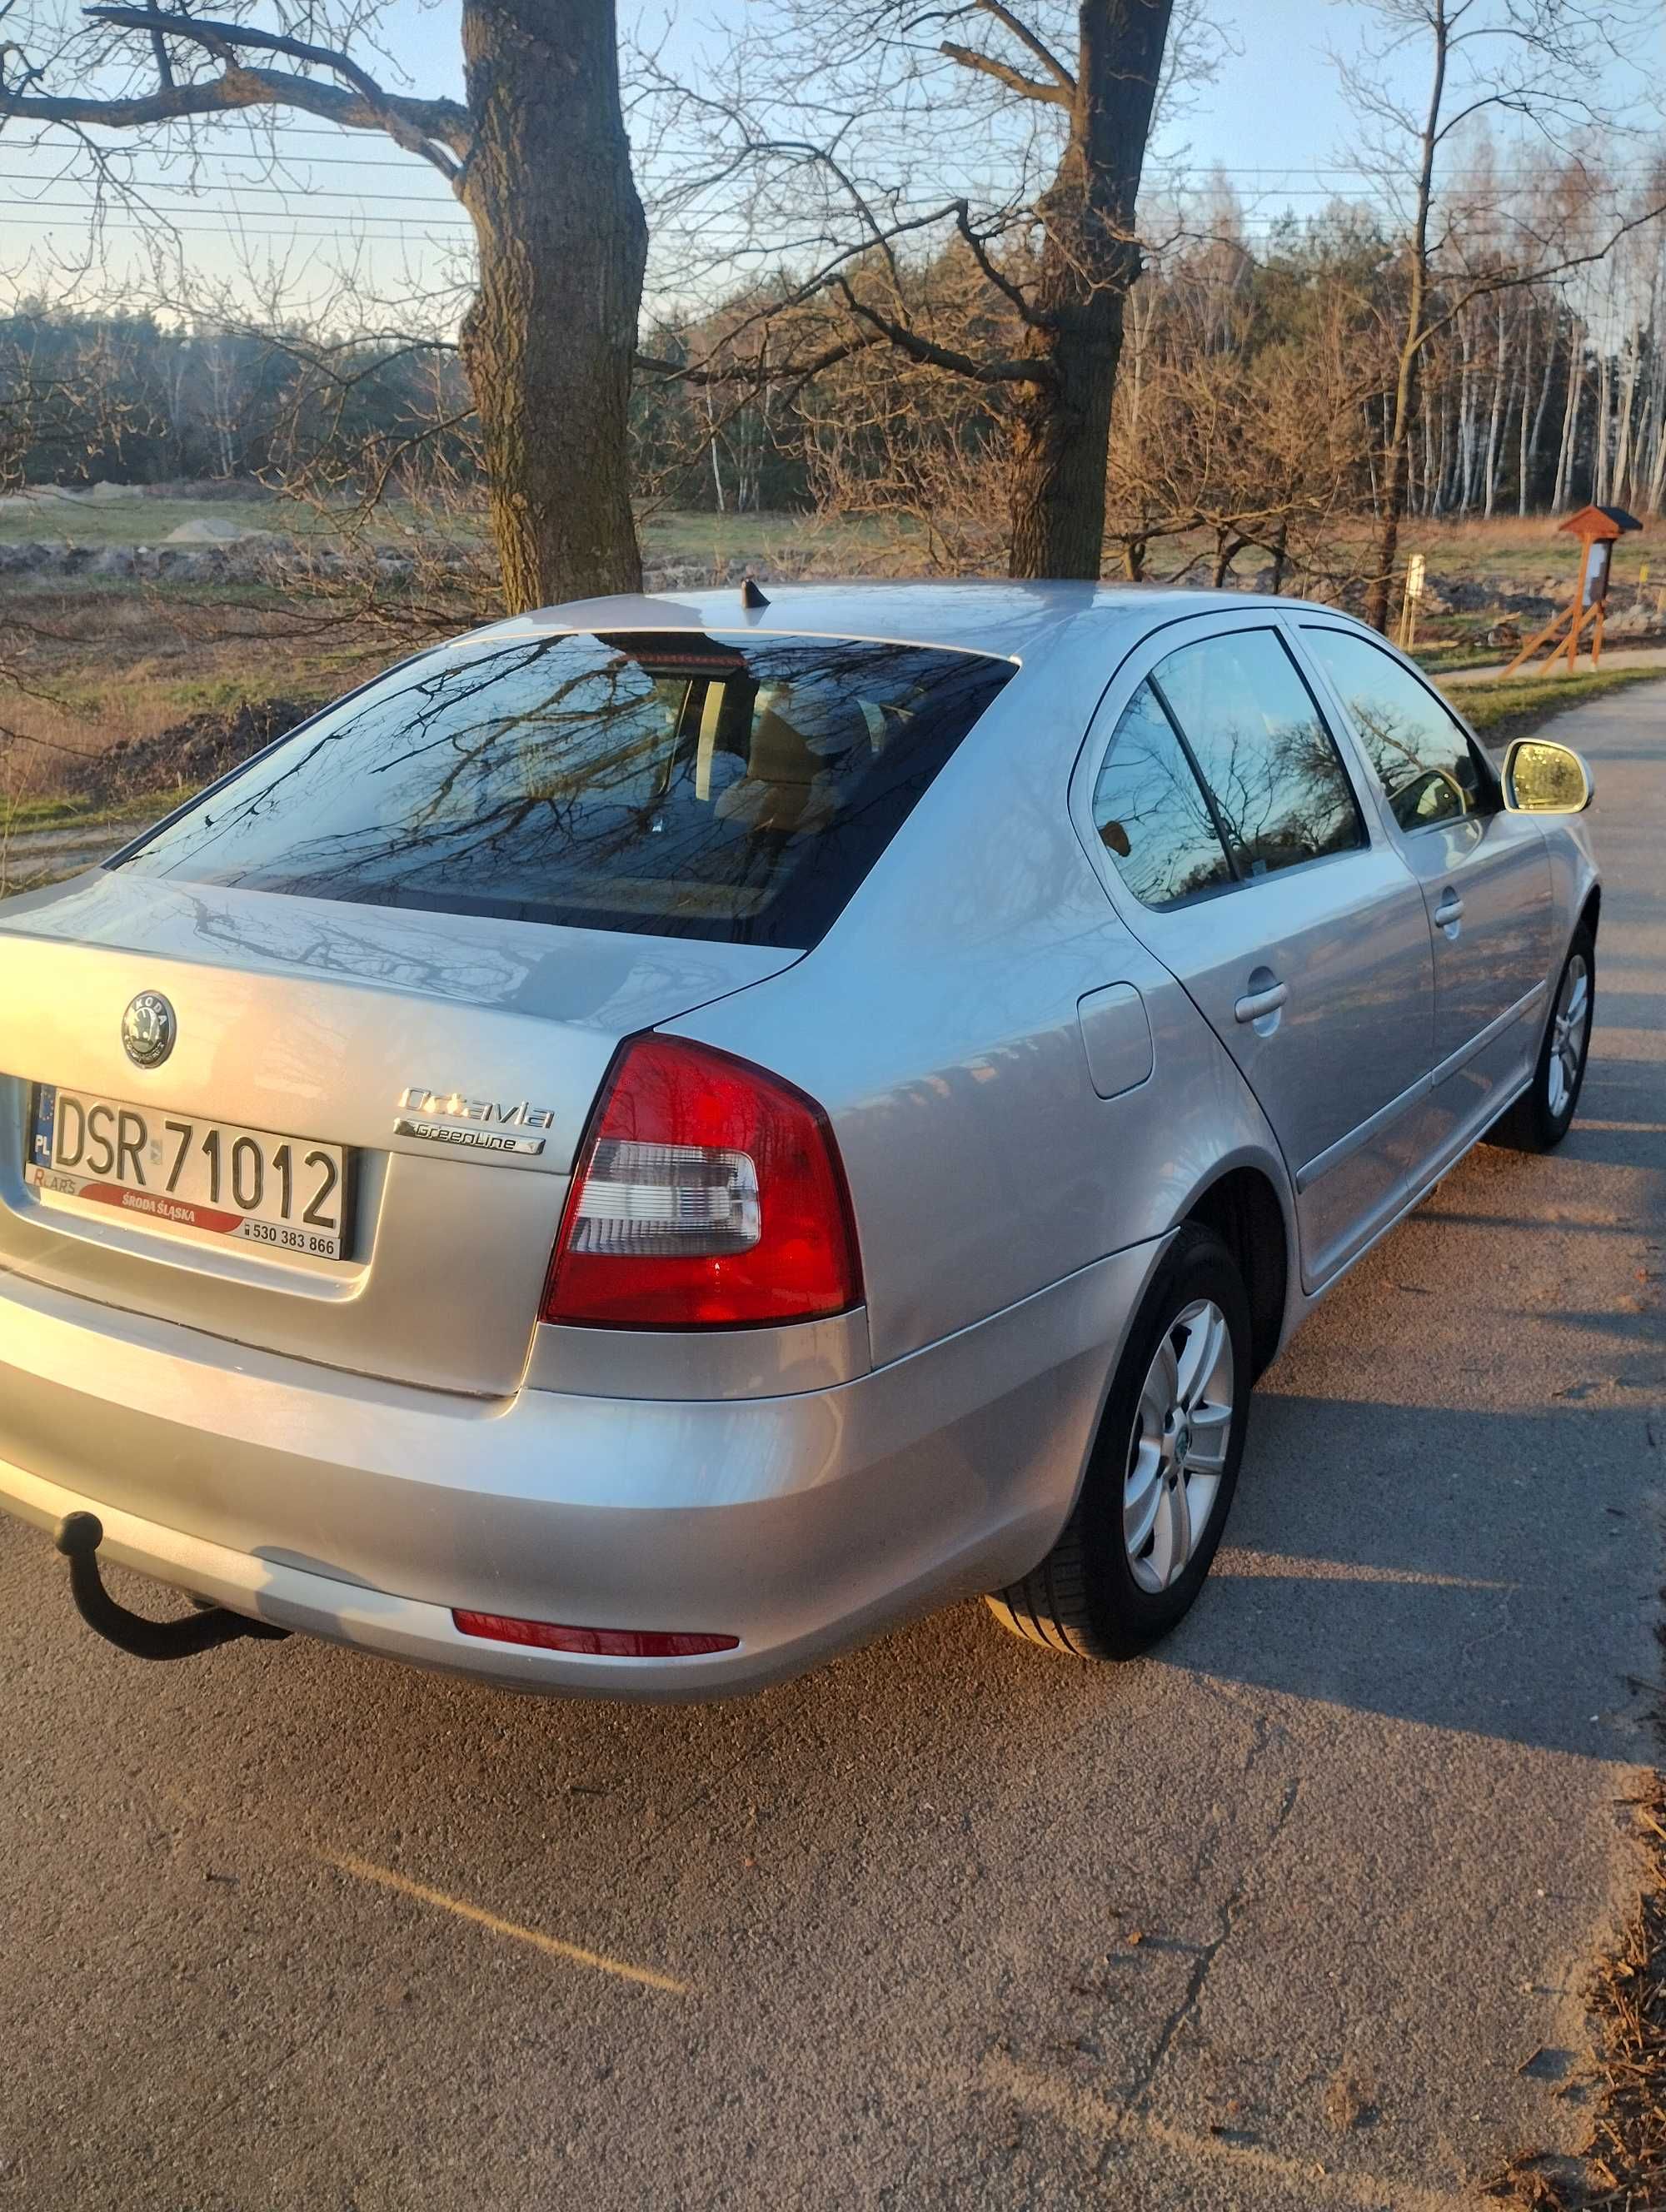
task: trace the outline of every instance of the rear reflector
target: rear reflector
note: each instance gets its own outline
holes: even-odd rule
[[[638,1658],[666,1658],[695,1656],[738,1649],[739,1639],[734,1636],[562,1626],[454,1608],[452,1616],[457,1629],[465,1635],[502,1643],[584,1655]]]
[[[860,1303],[861,1288],[854,1229],[841,1162],[825,1114],[797,1088],[751,1064],[684,1040],[647,1034],[622,1048],[575,1171],[541,1312],[545,1322],[644,1329],[742,1326],[800,1321],[840,1313]]]

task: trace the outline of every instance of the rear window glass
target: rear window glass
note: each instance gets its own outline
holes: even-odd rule
[[[957,744],[1014,672],[1012,663],[977,654],[894,643],[674,633],[504,640],[424,657],[331,708],[156,832],[121,864],[143,874],[344,901],[807,949],[827,930]]]

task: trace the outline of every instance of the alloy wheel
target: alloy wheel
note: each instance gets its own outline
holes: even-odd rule
[[[1578,1085],[1588,1042],[1591,1006],[1589,966],[1584,954],[1576,952],[1570,957],[1564,974],[1553,1019],[1547,1078],[1547,1104],[1553,1120],[1560,1120]]]
[[[1159,1341],[1144,1381],[1130,1443],[1123,1502],[1123,1537],[1129,1565],[1138,1586],[1153,1594],[1166,1589],[1182,1575],[1209,1525],[1225,1465],[1234,1408],[1234,1367],[1231,1337],[1225,1316],[1212,1301],[1191,1302],[1177,1316]]]

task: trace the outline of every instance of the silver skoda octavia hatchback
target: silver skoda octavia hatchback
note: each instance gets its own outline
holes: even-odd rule
[[[832,586],[594,600],[503,623],[410,660],[322,713],[88,874],[0,907],[0,1504],[57,1536],[81,1610],[114,1642],[156,1656],[293,1629],[538,1691],[692,1697],[754,1687],[955,1595],[982,1591],[1008,1628],[1060,1651],[1117,1659],[1170,1630],[1197,1597],[1231,1504],[1256,1377],[1314,1301],[1482,1134],[1551,1146],[1576,1109],[1590,1030],[1599,903],[1578,757],[1529,741],[1496,767],[1410,664],[1337,612],[1285,600],[1064,586]],[[173,1584],[198,1607],[129,1607],[102,1583],[103,1560]]]

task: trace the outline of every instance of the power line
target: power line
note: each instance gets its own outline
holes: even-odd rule
[[[277,186],[233,185],[218,188],[244,197],[257,195],[289,204],[327,200],[348,203],[338,221],[344,229],[360,223],[439,234],[466,235],[473,228],[467,216],[446,200],[431,200],[422,195],[378,195],[380,198],[431,209],[432,219],[380,214],[354,193],[312,191],[291,192]],[[128,180],[119,190],[141,199],[150,191],[185,192],[193,204],[177,212],[157,210],[155,222],[176,228],[198,216],[221,219],[234,228],[246,220],[238,202],[215,201],[191,187],[154,179]],[[681,239],[690,231],[711,246],[754,245],[769,248],[752,227],[732,218],[717,222],[694,213],[660,227],[660,236]],[[85,222],[109,228],[114,218],[101,210],[100,195],[90,192],[86,199],[18,198],[12,202],[13,211],[25,221],[34,209],[80,215]],[[1466,240],[1476,241],[1517,237],[1525,216],[1493,210],[1485,222],[1469,222],[1463,229]],[[1258,221],[1240,225],[1230,235],[1245,241],[1282,236],[1286,226],[1264,213]],[[0,171],[0,181],[28,181],[22,173]],[[116,204],[125,211],[129,204],[119,196]],[[257,210],[256,221],[271,211]]]
[[[202,226],[167,226],[170,234],[178,237],[305,244],[310,243],[341,245],[344,240],[341,230],[299,230],[289,228],[264,230],[212,224]],[[15,229],[27,228],[48,239],[64,226],[40,225],[10,215],[0,215],[0,227]],[[132,222],[103,224],[102,229],[137,237],[156,238],[161,226]],[[379,241],[390,247],[413,242],[384,234]]]
[[[301,198],[308,201],[328,199],[357,200],[362,196],[353,191],[331,191],[307,186],[289,187],[234,179],[221,183],[216,189],[277,198],[287,202]],[[195,199],[203,197],[198,185],[161,179],[127,179],[113,180],[97,188],[88,185],[89,196],[97,189],[134,194],[155,191],[184,193]],[[376,201],[414,204],[452,210],[452,219],[456,220],[457,202],[449,196],[435,198],[429,195],[377,192]],[[27,183],[33,180],[28,172],[0,171],[0,180]],[[61,177],[52,179],[54,185],[79,181]],[[388,217],[390,221],[409,221],[404,217]]]
[[[191,225],[179,223],[173,216],[159,215],[155,224],[125,225],[97,212],[94,207],[76,202],[37,200],[27,204],[30,207],[76,214],[83,222],[100,228],[130,227],[149,229],[162,225],[184,229]],[[430,232],[435,228],[409,217],[362,215],[355,220],[395,225],[405,229]],[[226,217],[225,228],[234,231],[241,227],[238,210],[203,206],[188,213]],[[336,235],[337,232],[329,231],[311,234],[292,233],[286,225],[266,230],[263,234],[276,236],[294,234]],[[442,227],[459,235],[471,234],[471,227],[465,218]],[[33,217],[14,213],[0,219],[10,222],[32,222]],[[15,210],[26,204],[14,201],[12,204]]]
[[[751,245],[760,250],[772,250],[778,241],[760,234],[758,229],[739,221],[709,222],[694,218],[687,224],[661,225],[658,235],[686,246],[689,229],[714,246]],[[71,214],[100,227],[113,227],[136,210],[122,200],[115,215],[101,210],[97,200],[15,199],[0,221],[33,224],[34,210]],[[461,235],[472,230],[468,217],[461,213],[436,223],[403,215],[380,216],[356,204],[350,214],[319,217],[344,228],[359,221],[423,233],[441,229]],[[246,220],[240,206],[200,198],[177,214],[156,210],[153,223],[139,227],[187,225],[199,216],[215,218],[235,228]],[[1519,238],[1522,221],[1508,215],[1494,215],[1485,222],[1466,225],[1464,238],[1473,240]],[[1286,227],[1275,218],[1264,217],[1219,235],[1224,242],[1284,237]],[[821,246],[838,250],[845,242],[842,232],[830,230],[799,241],[800,246]],[[252,220],[269,223],[272,211],[261,209]],[[345,195],[313,194],[307,198],[343,198]],[[284,234],[286,225],[275,226],[271,234]],[[1182,235],[1205,236],[1205,232],[1183,232]],[[149,187],[135,186],[136,195]]]
[[[1320,165],[1228,165],[1204,162],[1174,168],[1158,163],[1158,173],[1165,176],[1191,178],[1206,184],[1218,178],[1230,182],[1237,179],[1300,177],[1379,179],[1386,173],[1380,163]],[[346,127],[318,129],[278,125],[271,144],[247,153],[224,147],[192,147],[190,158],[264,162],[283,159],[277,145],[300,140],[352,143],[377,134],[348,131]],[[1437,179],[1445,189],[1472,188],[1484,184],[1538,183],[1559,173],[1538,168],[1494,169],[1451,173]],[[318,155],[301,157],[308,166],[356,167],[410,171],[412,157],[385,159],[368,155]],[[1649,164],[1636,164],[1601,171],[1601,181],[1646,180],[1656,173]],[[193,118],[194,125],[224,128],[234,127],[240,118],[228,115]],[[123,159],[131,137],[124,131],[122,140],[99,149]],[[650,178],[654,166],[648,161],[636,164],[638,179]],[[168,118],[155,127],[161,131],[181,118]]]

